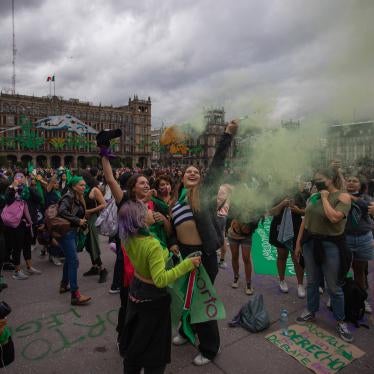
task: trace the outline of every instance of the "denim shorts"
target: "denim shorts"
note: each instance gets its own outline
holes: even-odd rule
[[[346,235],[346,242],[349,249],[353,255],[353,259],[359,261],[369,261],[374,259],[374,247],[373,234],[370,230],[368,233],[361,235]]]
[[[243,239],[236,239],[228,237],[229,244],[235,244],[240,245],[251,246],[252,242],[252,240],[251,236],[249,236]]]

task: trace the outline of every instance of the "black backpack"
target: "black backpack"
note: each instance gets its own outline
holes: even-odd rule
[[[351,278],[346,278],[343,288],[345,304],[345,315],[346,321],[353,323],[356,327],[363,326],[369,328],[368,326],[359,322],[363,318],[365,311],[365,303],[364,303],[368,296],[367,292],[358,285],[356,281]]]
[[[270,324],[270,320],[269,315],[265,308],[262,295],[255,295],[241,308],[239,312],[229,323],[229,327],[235,327],[240,326],[249,331],[255,333],[262,331],[268,328]]]

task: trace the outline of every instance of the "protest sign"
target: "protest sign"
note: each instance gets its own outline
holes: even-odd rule
[[[283,335],[280,329],[266,336],[267,340],[278,347],[317,374],[328,374],[335,373],[348,365],[354,360],[363,356],[365,353],[357,347],[344,341],[328,332],[318,327],[314,323],[309,323],[303,326],[295,325],[290,326],[288,330],[288,336]]]

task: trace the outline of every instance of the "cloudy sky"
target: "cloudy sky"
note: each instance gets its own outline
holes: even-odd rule
[[[303,119],[311,115],[322,117],[330,121],[374,118],[374,0],[144,0],[15,0],[17,58],[16,56],[17,92],[23,94],[47,95],[50,90],[45,78],[54,73],[56,77],[56,95],[104,104],[124,105],[134,93],[143,98],[152,97],[153,125],[158,127],[163,120],[167,124],[184,122],[200,113],[204,107],[224,106],[229,118],[264,111],[273,119]],[[12,41],[11,0],[0,0],[0,89],[10,88],[12,67]]]

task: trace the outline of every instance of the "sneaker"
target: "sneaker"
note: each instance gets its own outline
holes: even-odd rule
[[[370,314],[372,313],[372,308],[370,304],[369,304],[367,300],[364,301],[365,307],[365,313]]]
[[[99,279],[98,283],[105,283],[107,279],[108,271],[104,268],[105,269],[100,270],[99,275]]]
[[[194,358],[193,363],[194,365],[198,366],[202,366],[207,364],[211,362],[211,360],[205,357],[200,353]]]
[[[47,250],[43,249],[40,251],[40,255],[39,256],[41,257],[45,257],[46,255],[46,251]]]
[[[321,287],[319,287],[319,293],[321,296],[324,292],[324,289]]]
[[[327,308],[331,308],[331,299],[329,296],[326,303]]]
[[[21,270],[17,271],[16,270],[12,276],[13,279],[20,280],[24,280],[28,279],[28,275],[27,275]]]
[[[249,282],[246,286],[245,291],[246,295],[253,295],[254,291],[254,289],[252,288],[250,283]]]
[[[78,306],[87,304],[90,300],[91,302],[91,297],[87,296],[81,295],[79,291],[74,291],[76,292],[72,293],[71,300],[71,305],[75,305]]]
[[[297,294],[299,298],[305,298],[306,295],[305,288],[302,283],[297,286]]]
[[[32,267],[28,267],[25,271],[27,275],[31,275],[35,274],[37,275],[41,275],[42,273],[41,271],[31,266]]]
[[[315,314],[311,312],[307,311],[309,310],[304,310],[300,316],[296,318],[296,323],[300,324],[301,325],[306,324],[306,323],[315,321]]]
[[[112,286],[109,291],[109,294],[116,294],[120,293],[120,288],[118,287],[114,287]]]
[[[351,333],[348,328],[347,324],[343,322],[338,322],[337,329],[337,331],[341,339],[349,343],[353,342],[353,337]]]
[[[223,269],[227,269],[227,263],[225,261],[221,261],[221,259],[218,264],[219,268]]]
[[[284,281],[280,281],[279,284],[280,291],[283,293],[288,293],[288,286],[286,282],[287,281],[282,280]]]
[[[62,262],[56,257],[52,256],[50,256],[50,263],[51,261],[54,265],[58,266],[62,266]]]
[[[239,277],[237,276],[233,278],[235,279],[234,280],[231,286],[232,288],[237,289],[239,286]]]
[[[177,335],[173,337],[172,342],[174,345],[179,346],[186,344],[188,341],[189,340],[178,333]]]
[[[99,271],[98,267],[94,267],[94,266],[90,268],[91,269],[84,273],[83,272],[83,276],[90,276],[99,275]]]

